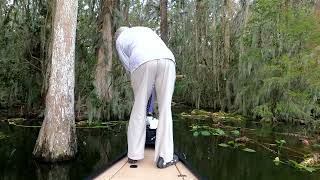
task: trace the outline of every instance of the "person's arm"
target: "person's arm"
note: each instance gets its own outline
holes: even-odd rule
[[[130,70],[128,66],[129,64],[129,57],[125,54],[121,45],[122,44],[118,42],[116,43],[116,47],[118,54],[119,58],[127,72],[128,73],[130,73]]]

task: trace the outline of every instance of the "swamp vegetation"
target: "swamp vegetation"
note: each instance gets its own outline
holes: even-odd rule
[[[203,136],[207,137],[214,136],[221,137],[225,141],[217,145],[221,147],[235,149],[239,149],[246,152],[254,153],[257,151],[247,147],[250,146],[258,146],[268,152],[269,152],[275,156],[273,161],[275,165],[286,164],[296,169],[311,172],[313,172],[320,169],[320,151],[319,146],[320,140],[319,131],[316,132],[306,131],[306,127],[296,127],[296,130],[288,132],[283,132],[283,129],[286,125],[282,123],[272,124],[269,122],[265,123],[251,121],[247,123],[246,119],[237,115],[235,117],[231,114],[221,113],[212,113],[202,110],[194,110],[189,114],[184,112],[179,115],[184,119],[195,120],[195,118],[198,122],[190,126],[190,130],[193,134],[194,137]],[[280,136],[272,142],[269,140],[261,139],[261,136],[270,138],[273,135]],[[270,129],[271,131],[264,135],[257,133],[264,129]],[[290,139],[295,142],[295,145],[288,143],[288,147],[285,139]],[[271,130],[275,126],[279,126],[281,131],[277,130]],[[296,144],[298,144],[303,148],[298,148]],[[284,156],[283,151],[286,151]]]
[[[280,124],[276,127],[271,124],[250,123],[246,122],[241,125],[228,127],[227,122],[220,122],[219,126],[215,125],[212,121],[200,119],[186,119],[180,116],[182,111],[188,114],[192,112],[187,109],[176,109],[174,114],[175,150],[181,158],[185,159],[193,169],[200,174],[203,179],[240,180],[253,180],[257,179],[266,180],[270,179],[279,180],[285,179],[298,180],[318,180],[320,173],[316,170],[311,173],[304,169],[290,167],[289,160],[293,162],[299,163],[303,161],[306,155],[313,153],[320,152],[318,148],[313,147],[314,142],[309,138],[311,146],[304,146],[296,136],[292,136],[287,134],[303,132],[303,128],[295,126]],[[0,177],[4,179],[19,179],[28,177],[32,179],[83,179],[115,159],[125,151],[127,147],[126,142],[126,123],[122,122],[118,123],[113,123],[96,127],[77,127],[78,147],[78,153],[74,161],[69,162],[54,164],[43,163],[36,161],[31,157],[33,148],[41,125],[41,121],[31,119],[14,124],[5,122],[0,122],[0,130],[7,137],[0,140],[0,159],[2,163],[0,165]],[[280,155],[278,155],[278,148],[275,141],[283,139],[287,142],[280,148]],[[200,133],[197,137],[192,130],[196,126]],[[272,162],[277,156],[281,161],[287,164]],[[200,131],[206,131],[219,133],[225,135],[215,135]],[[221,147],[222,143],[228,144],[230,147]],[[230,141],[236,142],[231,145]]]
[[[149,0],[145,1],[111,0],[79,0],[75,67],[75,114],[77,119],[88,119],[92,122],[127,118],[131,110],[132,96],[129,81],[116,56],[115,49],[109,47],[110,41],[104,42],[101,33],[112,36],[115,29],[121,25],[137,26],[141,25],[151,27],[167,40],[168,45],[175,54],[177,65],[177,73],[183,77],[176,85],[174,101],[198,108],[209,108],[219,111],[235,113],[264,120],[306,121],[316,123],[319,118],[320,108],[319,96],[320,88],[319,82],[320,70],[319,64],[320,48],[320,6],[317,0],[300,1],[284,0],[242,0],[236,1],[230,0],[220,1],[198,0],[192,1],[176,0],[167,2],[166,8],[159,8],[166,2]],[[2,111],[6,111],[11,116],[39,116],[43,115],[45,98],[47,91],[51,59],[53,11],[54,1],[39,0],[19,1],[0,0],[0,66],[0,104]],[[108,92],[102,93],[97,81],[101,81],[96,73],[103,73],[108,85]],[[111,62],[98,72],[101,64],[99,58],[104,58]],[[104,52],[105,56],[99,55],[101,46],[107,48]],[[103,16],[108,16],[110,23],[103,21]],[[106,7],[111,14],[106,15]],[[112,66],[110,71],[108,65]]]

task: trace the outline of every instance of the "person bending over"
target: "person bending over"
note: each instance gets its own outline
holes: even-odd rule
[[[154,160],[158,168],[165,168],[178,162],[178,157],[174,154],[173,131],[173,127],[171,107],[172,95],[173,95],[176,75],[175,64],[175,58],[173,54],[157,34],[149,28],[145,27],[120,27],[115,34],[116,48],[121,62],[125,69],[129,73],[134,94],[134,102],[130,117],[127,134],[128,146],[128,159],[129,163],[133,163],[144,158],[144,152],[146,136],[146,109],[149,98],[152,92],[153,87],[155,87],[159,112],[159,119],[156,136]]]

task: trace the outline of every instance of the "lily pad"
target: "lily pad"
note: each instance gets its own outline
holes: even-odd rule
[[[218,146],[225,147],[229,147],[230,145],[223,143],[221,143],[217,145],[220,145]]]
[[[214,134],[216,135],[223,136],[226,134],[222,129],[218,128],[214,130]]]
[[[238,130],[234,130],[230,132],[232,133],[231,134],[235,136],[240,136],[240,131]]]
[[[206,136],[210,136],[212,134],[208,131],[201,131],[201,135]]]
[[[312,146],[315,148],[320,148],[320,144],[313,144]]]
[[[313,172],[316,171],[316,168],[311,167],[303,166],[303,169],[309,172]]]
[[[0,132],[0,140],[8,138],[10,136],[8,136],[2,132]]]
[[[254,150],[249,148],[245,148],[241,150],[252,153],[257,152]]]
[[[216,128],[216,132],[221,136],[225,135],[226,134],[222,129],[218,128],[217,130]]]

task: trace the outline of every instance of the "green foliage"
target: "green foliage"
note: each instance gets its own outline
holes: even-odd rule
[[[198,135],[199,137],[199,131],[194,131],[193,136],[197,137]]]
[[[111,77],[112,85],[112,99],[108,102],[104,102],[97,97],[96,92],[93,85],[95,72],[97,64],[97,50],[102,40],[100,34],[101,29],[99,22],[100,4],[96,1],[83,0],[79,2],[78,24],[77,29],[77,44],[76,42],[77,50],[76,77],[76,96],[79,97],[78,102],[79,106],[84,108],[78,108],[77,110],[85,114],[88,118],[89,123],[96,123],[103,121],[114,119],[124,119],[129,116],[133,99],[133,95],[129,81],[117,57],[115,48],[113,52],[113,65],[111,73],[105,75]],[[120,24],[124,22],[122,14],[117,9],[114,14],[114,24],[112,24],[113,30]],[[140,4],[136,8],[141,10]],[[133,12],[137,12],[134,9]]]
[[[280,158],[279,157],[275,157],[275,159],[273,161],[277,166],[281,164],[284,164],[289,165],[289,166],[298,170],[310,172],[311,173],[318,170],[318,168],[311,166],[306,165],[302,163],[299,163],[294,160],[290,159],[289,160],[285,162],[280,160]]]
[[[307,171],[311,173],[317,170],[316,169],[316,168],[303,165],[302,165],[297,162],[293,160],[288,160],[288,164],[292,167],[299,170],[303,170]]]
[[[256,151],[252,149],[246,147],[245,146],[244,144],[240,144],[235,142],[236,141],[231,140],[233,141],[229,141],[226,143],[222,143],[218,144],[218,146],[226,148],[231,148],[236,149],[240,147],[244,147],[245,148],[240,149],[243,151],[251,153],[255,153]]]
[[[184,79],[176,83],[174,101],[180,101],[198,108],[205,107],[232,113],[239,113],[243,115],[269,121],[274,119],[281,120],[305,120],[313,123],[320,118],[320,67],[319,63],[320,53],[320,25],[319,20],[314,14],[314,0],[306,1],[263,0],[249,1],[170,1],[168,7],[169,47],[175,53],[177,74],[185,75]],[[4,1],[0,1],[0,106],[9,109],[18,106],[26,112],[36,111],[43,109],[47,86],[48,70],[50,63],[50,48],[52,25],[52,10],[53,5],[51,1],[42,1],[38,3],[31,1],[22,1],[13,5]],[[128,78],[125,74],[116,55],[114,57],[112,73],[107,75],[112,77],[113,99],[109,102],[101,102],[97,99],[93,85],[95,69],[97,61],[97,48],[101,39],[99,35],[100,29],[99,25],[100,1],[80,0],[79,4],[76,46],[76,84],[75,95],[77,116],[85,115],[91,121],[99,121],[103,119],[122,119],[129,116],[133,99],[133,95]],[[134,26],[149,26],[159,33],[159,1],[151,0],[143,2],[139,0],[132,1],[122,0],[113,15],[113,30],[120,25],[126,24],[123,11],[125,4],[129,4],[129,25]],[[206,130],[212,135],[219,135],[224,134],[215,130]],[[237,117],[223,116],[227,119],[237,120]]]
[[[226,122],[234,124],[240,124],[245,122],[246,118],[240,115],[222,112],[212,112],[199,109],[193,109],[190,114],[183,112],[180,115],[181,117],[190,119],[207,120],[212,120],[222,122]]]
[[[243,38],[247,49],[240,59],[239,64],[239,81],[238,88],[239,90],[236,94],[236,106],[238,103],[238,110],[245,114],[252,114],[257,117],[268,120],[272,118],[287,120],[298,119],[311,120],[318,116],[319,104],[319,84],[315,78],[319,78],[320,66],[317,60],[320,57],[315,44],[319,44],[320,28],[318,19],[314,16],[311,3],[305,2],[297,2],[298,6],[291,4],[286,4],[280,0],[258,0],[252,7],[252,17]],[[249,109],[253,109],[250,113]]]
[[[192,127],[191,131],[193,131],[193,136],[197,137],[198,136],[200,135],[205,136],[212,136],[210,135],[217,136],[226,136],[226,135],[225,131],[219,128],[214,128],[207,126],[195,125],[190,126]]]
[[[2,140],[8,138],[9,136],[0,131],[0,140]]]
[[[320,148],[320,144],[315,144],[311,145],[315,148],[319,148],[318,149]]]
[[[19,3],[19,5],[15,4],[10,4],[5,1],[3,5],[1,5],[0,24],[0,67],[0,85],[1,93],[0,91],[1,104],[6,107],[21,106],[21,109],[25,111],[37,111],[42,104],[43,92],[43,83],[45,71],[46,58],[47,54],[45,50],[51,29],[49,21],[50,19],[50,10],[48,10],[49,3],[44,1],[27,7],[26,2]],[[41,8],[41,11],[36,10]]]
[[[230,141],[227,142],[227,144],[231,147],[233,148],[237,148],[243,145],[241,144],[240,144],[232,140]]]
[[[225,143],[224,143],[217,144],[221,147],[229,147],[229,145]]]
[[[273,113],[271,112],[269,106],[265,104],[263,105],[258,106],[253,109],[253,114],[257,117],[262,117],[262,120],[269,120],[267,121],[271,120],[272,116],[273,118]]]
[[[277,152],[279,157],[280,153],[281,155],[281,151],[282,149],[284,144],[286,144],[286,141],[282,139],[280,140],[275,140],[278,150]]]
[[[238,130],[233,130],[227,133],[223,130],[219,128],[213,128],[209,126],[203,125],[195,125],[195,124],[190,127],[193,128],[189,131],[192,131],[194,137],[198,137],[199,135],[204,136],[216,136],[221,137],[219,136],[231,137],[227,135],[229,134],[235,136],[233,137],[237,137],[240,135],[240,131]],[[231,148],[236,149],[240,147],[244,147],[240,149],[246,152],[250,152],[251,153],[256,152],[255,150],[245,147],[245,144],[239,143],[235,141],[237,140],[230,140],[229,142],[223,143],[218,144],[218,146],[228,148],[228,147]]]
[[[240,131],[238,130],[234,130],[229,132],[236,137],[240,136]]]
[[[222,129],[218,128],[214,129],[213,128],[212,134],[218,136],[225,136],[226,134]]]
[[[254,150],[249,148],[245,148],[241,150],[252,153],[257,152]]]
[[[204,136],[210,136],[212,134],[208,131],[201,131],[201,135]]]

